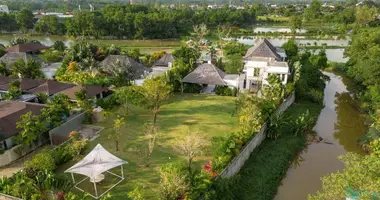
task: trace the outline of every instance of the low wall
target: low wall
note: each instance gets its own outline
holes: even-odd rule
[[[222,172],[219,177],[226,178],[231,177],[237,174],[239,171],[244,165],[246,161],[250,156],[254,149],[258,147],[262,142],[265,139],[266,135],[267,123],[264,123],[259,132],[255,134],[255,135],[249,142],[241,151],[229,164]],[[290,106],[294,103],[295,99],[295,93],[293,92],[277,109],[275,113],[277,115],[282,113]]]
[[[67,121],[59,126],[49,131],[49,135],[51,143],[51,145],[58,145],[68,140],[70,132],[76,130],[80,127],[81,127],[84,121],[86,116],[86,112],[82,112],[74,115],[67,119]]]

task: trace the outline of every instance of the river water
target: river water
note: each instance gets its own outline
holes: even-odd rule
[[[308,194],[314,194],[322,187],[321,177],[326,175],[343,169],[344,165],[338,158],[338,156],[351,152],[363,153],[361,149],[357,144],[357,139],[366,132],[366,128],[364,124],[364,118],[359,111],[358,105],[353,99],[348,89],[350,85],[349,81],[341,76],[329,72],[325,72],[331,79],[326,85],[324,92],[324,107],[319,116],[316,124],[314,130],[318,135],[322,137],[324,142],[310,144],[299,156],[288,171],[286,177],[282,180],[282,184],[278,189],[278,193],[274,200],[302,200],[307,199]]]

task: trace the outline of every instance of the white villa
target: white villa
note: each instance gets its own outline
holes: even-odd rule
[[[253,90],[258,90],[263,86],[269,83],[265,80],[269,75],[274,74],[278,75],[284,85],[286,84],[288,79],[289,73],[289,66],[285,61],[286,55],[279,50],[274,47],[267,39],[259,40],[252,48],[250,48],[247,52],[243,59],[245,64],[243,69],[244,75],[243,81],[240,81],[240,90],[244,89]]]

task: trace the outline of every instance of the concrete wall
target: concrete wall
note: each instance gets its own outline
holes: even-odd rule
[[[265,139],[266,135],[267,123],[264,123],[259,132],[255,134],[255,135],[242,150],[229,164],[222,172],[219,177],[226,178],[231,177],[237,174],[242,167],[243,167],[246,161],[250,156],[254,149],[258,147],[262,142]],[[295,99],[295,93],[293,92],[278,108],[275,113],[277,115],[282,113],[290,106],[294,103]]]
[[[59,126],[49,131],[49,135],[51,143],[51,145],[58,145],[66,141],[69,137],[68,137],[71,131],[77,130],[80,126],[81,127],[84,121],[86,116],[86,112],[82,112],[69,117],[66,122]]]

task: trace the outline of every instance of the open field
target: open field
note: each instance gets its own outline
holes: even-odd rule
[[[157,123],[160,128],[160,133],[158,137],[156,146],[151,158],[151,165],[147,168],[142,155],[140,152],[142,148],[147,146],[148,141],[143,136],[143,124],[152,121],[152,116],[151,111],[131,105],[129,109],[128,115],[126,115],[126,108],[122,107],[112,111],[107,119],[103,122],[94,124],[106,127],[100,134],[98,138],[91,142],[87,151],[90,151],[95,145],[99,143],[112,153],[130,163],[124,166],[124,174],[126,178],[119,186],[111,190],[112,199],[126,199],[127,192],[131,191],[136,184],[141,184],[145,185],[145,192],[148,196],[148,199],[158,199],[159,189],[159,169],[161,165],[172,162],[185,159],[174,149],[176,142],[189,132],[198,132],[205,135],[210,146],[212,136],[222,136],[238,130],[237,117],[232,116],[234,109],[234,97],[226,97],[194,94],[174,95],[168,103],[162,107],[161,111],[158,115]],[[108,133],[113,130],[113,121],[117,116],[126,117],[126,125],[122,127],[122,135],[120,141],[120,151],[116,152],[114,141],[108,138]],[[196,158],[195,164],[198,168],[207,162],[211,157],[211,151],[209,147],[204,153],[204,156]],[[58,168],[58,172],[62,172],[74,164],[74,160]],[[93,186],[88,183],[82,186],[91,190]],[[115,168],[113,172],[120,174],[120,168]],[[104,189],[105,184],[98,186]]]

